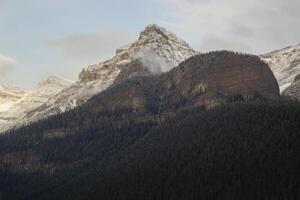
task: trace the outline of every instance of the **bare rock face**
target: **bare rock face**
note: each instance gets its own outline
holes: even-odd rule
[[[221,104],[234,99],[234,98],[251,99],[256,98],[257,96],[269,98],[279,97],[279,89],[278,84],[272,72],[267,65],[255,56],[245,55],[224,51],[194,56],[188,59],[163,77],[166,88],[165,100],[166,99],[165,105],[177,106],[179,104],[186,104],[204,106],[208,108]]]

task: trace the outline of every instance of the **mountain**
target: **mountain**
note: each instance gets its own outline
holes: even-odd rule
[[[167,71],[178,65],[182,61],[188,58],[196,53],[186,42],[179,38],[173,33],[166,29],[155,25],[148,25],[145,30],[140,33],[139,39],[131,44],[124,46],[116,50],[116,54],[113,58],[95,65],[92,65],[82,71],[79,76],[80,82],[88,82],[97,80],[102,79],[107,75],[114,72],[117,74],[121,70],[123,66],[135,60],[141,60],[144,66],[154,73],[158,73]]]
[[[281,100],[278,84],[268,65],[256,56],[240,54],[224,51],[193,56],[166,73],[150,75],[148,70],[142,70],[143,64],[139,60],[126,66],[126,71],[138,72],[133,77],[122,79],[125,75],[110,87],[73,109],[0,136],[0,192],[4,199],[41,199],[45,200],[56,199],[72,200],[93,199],[246,199],[295,199],[299,193],[299,161],[300,125],[300,106],[298,102]]]
[[[115,83],[121,80],[132,77],[141,73],[141,71],[136,71],[133,66],[138,61],[141,66],[139,70],[145,71],[149,74],[158,74],[169,70],[176,66],[182,61],[197,53],[186,42],[179,38],[173,33],[166,29],[155,25],[149,25],[141,33],[137,41],[122,47],[116,50],[116,55],[112,58],[101,63],[89,66],[79,74],[79,80],[51,96],[45,101],[40,101],[39,104],[34,104],[32,109],[22,111],[22,113],[26,112],[28,114],[17,117],[18,124],[17,122],[8,120],[4,121],[0,124],[0,130],[4,131],[12,127],[21,125],[29,122],[33,122],[43,118],[70,110],[85,102],[93,96],[103,91]],[[18,112],[11,111],[10,115],[13,119]],[[30,96],[32,97],[36,93],[34,90]],[[24,105],[23,108],[27,109],[28,105]],[[6,113],[2,115],[7,115]]]
[[[34,118],[38,114],[37,109],[44,104],[49,101],[50,98],[58,93],[70,85],[71,83],[57,77],[52,76],[43,81],[38,84],[38,86],[33,89],[28,91],[24,91],[19,89],[11,89],[6,93],[1,91],[1,96],[7,94],[4,100],[6,101],[1,101],[2,108],[0,111],[0,130],[3,131],[31,122],[30,119]]]
[[[283,49],[277,50],[261,56],[262,59],[269,64],[275,76],[278,81],[280,87],[280,91],[282,92],[286,89],[293,84],[295,77],[300,74],[300,43],[299,45],[291,46],[288,47]]]

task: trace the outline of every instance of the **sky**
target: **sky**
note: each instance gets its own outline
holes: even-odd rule
[[[135,40],[144,27],[154,23],[169,29],[185,40],[193,47],[201,52],[226,49],[256,54],[261,54],[291,45],[300,44],[300,0],[178,0],[63,0],[0,0],[0,83],[16,86],[27,89],[34,87],[38,82],[52,75],[71,80],[77,80],[79,72],[86,66],[100,62],[113,56],[117,48]]]

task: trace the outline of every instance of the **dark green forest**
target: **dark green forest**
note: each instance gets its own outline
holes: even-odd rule
[[[40,155],[42,163],[53,163],[56,167],[53,173],[36,170],[31,172],[19,170],[11,170],[11,166],[1,163],[0,188],[3,199],[62,199],[66,200],[87,199],[250,199],[299,199],[300,193],[300,103],[289,100],[268,101],[259,100],[250,102],[234,102],[225,106],[206,111],[202,108],[177,113],[176,116],[160,124],[148,122],[122,121],[117,126],[109,120],[102,123],[95,123],[91,126],[83,126],[74,133],[62,138],[43,139],[41,133],[45,126],[54,127],[56,123],[69,124],[58,117],[20,130],[8,136],[4,135],[0,137],[0,148],[1,153],[29,151]],[[76,110],[68,113],[73,120],[80,111]]]

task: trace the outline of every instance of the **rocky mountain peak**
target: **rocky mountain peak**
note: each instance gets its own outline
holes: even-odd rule
[[[139,39],[139,40],[148,39],[161,39],[174,42],[182,45],[188,47],[190,47],[185,41],[179,38],[173,33],[165,28],[159,26],[155,24],[151,24],[147,26],[146,26],[145,30],[141,32]]]
[[[151,24],[145,27],[145,28],[141,33],[139,39],[141,39],[145,37],[151,37],[160,36],[166,38],[164,39],[169,39],[168,36],[168,34],[165,28],[160,27],[155,24]]]
[[[140,60],[144,67],[152,68],[153,66],[161,68],[161,72],[167,71],[176,66],[181,62],[190,57],[198,53],[193,49],[183,40],[179,38],[173,33],[165,28],[153,24],[147,26],[141,33],[137,41],[124,46],[116,50],[116,55],[112,58],[98,64],[91,65],[85,69],[80,73],[79,78],[81,83],[87,83],[93,81],[102,80],[106,80],[104,81],[115,79],[122,70],[123,67],[136,60]],[[149,58],[146,60],[142,58]]]

